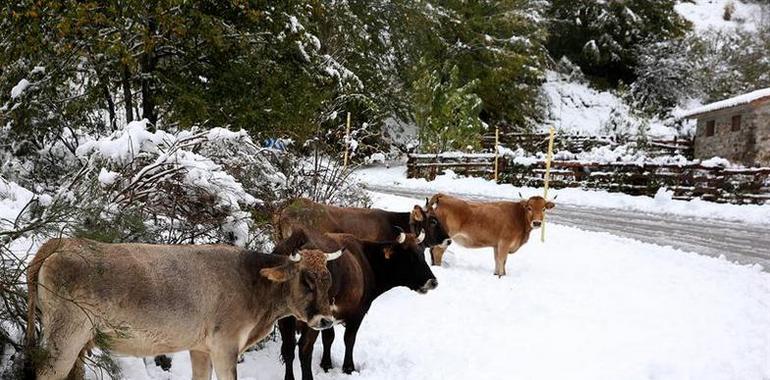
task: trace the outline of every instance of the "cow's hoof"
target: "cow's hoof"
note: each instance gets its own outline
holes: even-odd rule
[[[154,359],[156,365],[160,367],[163,371],[170,371],[171,365],[172,367],[172,362],[171,358],[165,355],[159,355],[161,356],[156,356]]]
[[[343,367],[343,373],[347,374],[351,374],[352,373],[355,371],[355,367],[352,365],[346,365],[344,366]]]
[[[326,372],[333,368],[333,364],[332,364],[331,360],[325,361],[327,360],[322,360],[320,364],[321,368]]]

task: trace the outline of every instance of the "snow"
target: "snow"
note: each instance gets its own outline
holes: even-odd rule
[[[8,181],[0,176],[0,230],[4,230],[12,227],[13,222],[24,207],[33,199],[34,195],[32,192],[18,185],[17,183]]]
[[[119,173],[110,171],[103,167],[102,167],[98,176],[98,180],[103,187],[107,187],[113,185],[117,179],[120,175]]]
[[[661,214],[674,214],[691,217],[734,221],[759,224],[770,224],[770,206],[722,204],[695,199],[689,201],[669,199],[665,201],[644,196],[632,196],[627,194],[569,188],[551,190],[553,195],[559,194],[557,203],[605,209],[622,209]],[[388,168],[375,167],[358,170],[354,175],[363,183],[377,186],[429,192],[442,192],[515,199],[519,199],[518,192],[526,195],[542,194],[542,188],[518,187],[507,184],[497,184],[492,181],[481,178],[469,177],[459,177],[450,171],[430,182],[421,178],[405,178],[405,166],[396,166]]]
[[[713,157],[710,159],[708,159],[701,162],[702,166],[714,168],[715,167],[730,167],[731,163],[726,159],[719,157]]]
[[[11,90],[11,98],[14,99],[18,98],[31,84],[27,79],[21,79]]]
[[[399,379],[481,379],[664,380],[697,379],[702,380],[761,379],[770,377],[770,275],[756,266],[740,266],[726,261],[609,235],[549,224],[545,244],[534,237],[507,261],[508,277],[494,277],[491,249],[468,250],[453,244],[445,256],[445,267],[432,267],[440,286],[424,296],[399,287],[383,295],[373,305],[358,334],[354,355],[358,371],[349,378],[363,380]],[[238,368],[240,379],[282,378],[284,368],[279,359],[280,339],[257,351],[247,353]],[[170,375],[136,358],[119,359],[126,379],[188,379],[191,373],[188,353],[175,354]],[[313,356],[313,373],[317,380],[348,378],[339,370],[344,353],[342,328],[338,326],[332,352],[333,369],[327,374],[320,369],[321,339],[317,340]],[[373,193],[374,206],[394,210],[407,210],[421,201]],[[294,360],[295,374],[299,375],[299,360]]]
[[[209,130],[207,134],[207,138],[209,141],[230,140],[238,140],[243,139],[249,137],[247,132],[242,129],[238,131],[232,131],[224,128],[216,127]]]
[[[766,88],[758,90],[752,92],[716,102],[699,107],[683,111],[678,112],[675,116],[679,118],[690,118],[701,114],[746,104],[762,99],[770,98],[770,88]]]
[[[14,225],[19,215],[36,196],[41,205],[51,204],[51,197],[46,195],[38,196],[31,191],[22,187],[16,183],[0,177],[0,231],[9,231],[15,229]],[[34,252],[41,242],[25,237],[20,237],[11,241],[7,247],[12,255],[19,259],[23,260],[29,257],[30,253]],[[0,363],[0,368],[2,368],[2,363]]]
[[[624,134],[636,135],[644,123],[632,114],[630,107],[620,98],[612,92],[595,90],[584,83],[561,73],[548,70],[545,74],[546,80],[541,89],[547,104],[546,115],[546,121],[539,127],[543,131],[547,131],[549,127],[554,127],[561,131],[577,134],[589,135]],[[649,124],[655,126],[647,133],[651,136],[669,137],[677,135],[676,131],[671,128],[664,126],[660,121],[654,121]]]
[[[748,3],[743,1],[731,0],[691,0],[687,1],[682,1],[675,6],[675,10],[684,18],[693,23],[694,29],[698,32],[702,32],[712,30],[723,30],[727,31],[741,28],[750,31],[756,30],[757,24],[761,22],[763,15],[763,11],[762,6],[756,3]],[[730,20],[724,20],[725,7],[731,3],[734,5],[735,9]]]
[[[153,146],[161,143],[167,138],[172,138],[165,131],[159,131],[155,133],[147,131],[147,127],[148,121],[145,119],[140,121],[133,121],[128,124],[125,129],[117,131],[111,136],[95,141],[88,141],[80,145],[76,150],[76,155],[80,157],[84,157],[93,153],[97,153],[106,158],[121,163],[127,163],[131,161],[137,153],[144,149],[151,151],[158,151]]]

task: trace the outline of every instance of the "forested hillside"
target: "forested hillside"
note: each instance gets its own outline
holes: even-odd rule
[[[691,100],[708,101],[768,84],[768,25],[759,18],[748,25],[727,29],[709,25],[693,29],[693,21],[708,20],[698,9],[708,7],[725,21],[743,16],[744,2],[679,2],[672,0],[610,2],[553,0],[461,1],[232,2],[124,1],[103,2],[18,1],[5,5],[1,19],[0,96],[3,138],[16,154],[26,155],[60,137],[65,129],[110,132],[132,120],[147,119],[153,127],[189,128],[198,124],[247,130],[254,138],[287,137],[302,141],[312,136],[341,136],[344,112],[353,112],[356,125],[379,127],[388,116],[419,126],[424,151],[466,147],[485,126],[502,124],[527,130],[542,125],[550,110],[542,90],[546,71],[561,69],[598,90],[615,90],[639,117],[664,116],[673,108]]]

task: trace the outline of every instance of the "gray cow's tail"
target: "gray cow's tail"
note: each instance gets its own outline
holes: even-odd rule
[[[57,252],[62,243],[62,239],[51,239],[45,243],[39,248],[28,269],[27,277],[28,293],[27,328],[26,327],[25,345],[28,352],[36,346],[36,313],[38,290],[38,279],[40,270],[45,260],[53,254]]]

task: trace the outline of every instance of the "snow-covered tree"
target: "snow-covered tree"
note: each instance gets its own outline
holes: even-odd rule
[[[675,0],[632,0],[626,1],[562,0],[553,0],[548,10],[548,16],[550,20],[548,44],[548,50],[555,59],[566,56],[581,67],[583,71],[597,83],[615,87],[621,81],[629,84],[636,79],[636,67],[638,63],[636,51],[640,46],[682,36],[689,27],[689,23],[674,10]]]

